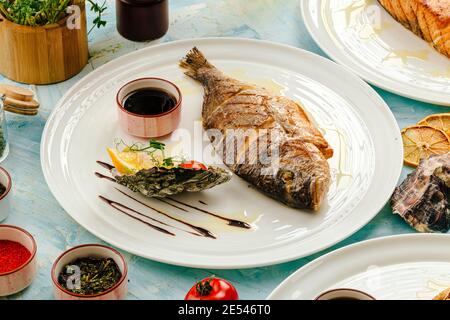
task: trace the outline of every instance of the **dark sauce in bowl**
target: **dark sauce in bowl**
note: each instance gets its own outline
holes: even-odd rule
[[[168,92],[158,88],[143,88],[134,91],[128,94],[125,98],[123,104],[124,108],[129,112],[140,115],[149,116],[162,114],[174,109],[177,104],[177,99],[173,95]]]

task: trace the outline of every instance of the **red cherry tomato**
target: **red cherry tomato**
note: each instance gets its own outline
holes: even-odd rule
[[[199,170],[207,170],[207,167],[203,164],[199,162],[193,160],[191,161],[185,162],[179,165],[179,167],[186,169]]]
[[[231,283],[223,279],[212,277],[201,280],[196,283],[190,290],[186,295],[185,300],[238,300],[239,298],[237,291]]]

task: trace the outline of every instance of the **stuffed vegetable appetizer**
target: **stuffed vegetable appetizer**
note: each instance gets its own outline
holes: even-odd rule
[[[207,166],[199,162],[191,160],[188,161],[180,157],[166,157],[164,152],[165,150],[165,144],[152,139],[148,145],[135,144],[128,146],[122,142],[114,149],[109,147],[107,150],[114,166],[111,173],[117,182],[135,192],[138,192],[147,197],[159,197],[161,198],[185,192],[197,192],[212,188],[218,185],[228,182],[231,178],[232,174],[228,171],[219,167],[213,166]],[[119,147],[121,143],[125,146],[121,151]]]

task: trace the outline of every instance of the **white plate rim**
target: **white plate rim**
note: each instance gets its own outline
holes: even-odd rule
[[[315,268],[322,264],[326,263],[327,260],[338,256],[343,257],[350,254],[355,251],[364,250],[364,248],[368,246],[397,241],[402,242],[417,238],[424,238],[424,242],[428,239],[432,240],[441,239],[450,240],[450,235],[446,234],[408,233],[410,234],[405,234],[386,236],[379,237],[355,243],[343,247],[330,252],[322,256],[317,258],[301,267],[294,272],[279,284],[269,295],[265,300],[275,300],[280,298],[276,298],[284,288],[288,286],[290,281],[294,278]]]
[[[391,194],[394,189],[401,174],[403,163],[403,150],[401,146],[401,137],[399,128],[394,116],[385,102],[374,89],[346,68],[326,58],[311,52],[291,46],[270,41],[243,38],[223,37],[210,37],[206,38],[197,38],[167,42],[144,48],[127,54],[110,61],[96,69],[97,72],[91,72],[82,78],[69,89],[61,98],[47,120],[43,131],[40,150],[41,160],[41,165],[45,179],[50,190],[67,214],[77,221],[75,217],[70,213],[71,209],[66,200],[58,198],[58,192],[52,182],[52,172],[47,167],[49,160],[47,150],[51,138],[48,133],[55,124],[54,120],[57,116],[58,110],[63,108],[65,101],[73,95],[82,83],[95,77],[95,73],[104,71],[111,65],[121,60],[125,60],[141,51],[150,50],[168,45],[194,43],[214,41],[252,42],[269,46],[275,46],[285,50],[293,50],[301,54],[312,56],[326,64],[328,64],[340,69],[371,93],[374,100],[377,100],[385,115],[390,121],[392,126],[396,128],[396,140],[399,147],[398,152],[394,159],[396,158],[398,163],[395,165],[396,173],[391,176],[389,187],[384,190],[386,194]],[[386,202],[385,202],[373,208],[373,214],[366,215],[366,219],[355,227],[339,236],[333,235],[333,239],[328,241],[326,245],[322,245],[306,251],[301,254],[292,254],[283,258],[267,258],[262,261],[258,261],[243,263],[236,263],[230,262],[225,259],[211,263],[190,262],[182,261],[146,254],[128,247],[124,247],[113,239],[101,234],[96,231],[94,227],[82,225],[82,227],[97,237],[112,245],[135,255],[168,264],[196,268],[233,269],[242,269],[273,265],[291,261],[313,254],[330,247],[347,238],[358,231],[363,227],[380,212]]]
[[[334,46],[332,41],[327,32],[325,37],[316,30],[312,21],[312,17],[308,14],[309,10],[308,9],[311,5],[311,1],[306,1],[300,0],[300,9],[302,18],[307,30],[311,37],[320,48],[334,61],[346,67],[363,79],[373,85],[389,92],[411,99],[418,101],[444,106],[450,106],[450,94],[439,94],[435,92],[431,95],[427,90],[421,90],[417,91],[417,88],[411,88],[406,84],[393,80],[378,73],[365,72],[365,70],[358,67],[358,65],[346,59],[342,51],[339,50],[338,46]],[[313,0],[320,2],[324,0]],[[406,28],[405,32],[409,32]]]

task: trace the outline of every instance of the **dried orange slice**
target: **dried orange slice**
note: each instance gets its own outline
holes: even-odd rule
[[[450,113],[444,113],[440,114],[434,114],[427,117],[419,122],[418,125],[423,125],[430,126],[434,128],[439,129],[443,131],[450,137]]]
[[[445,154],[450,152],[450,138],[441,130],[428,126],[415,125],[402,129],[402,135],[404,151],[404,160],[405,164],[416,167],[422,158],[427,158],[432,155],[437,154]]]

